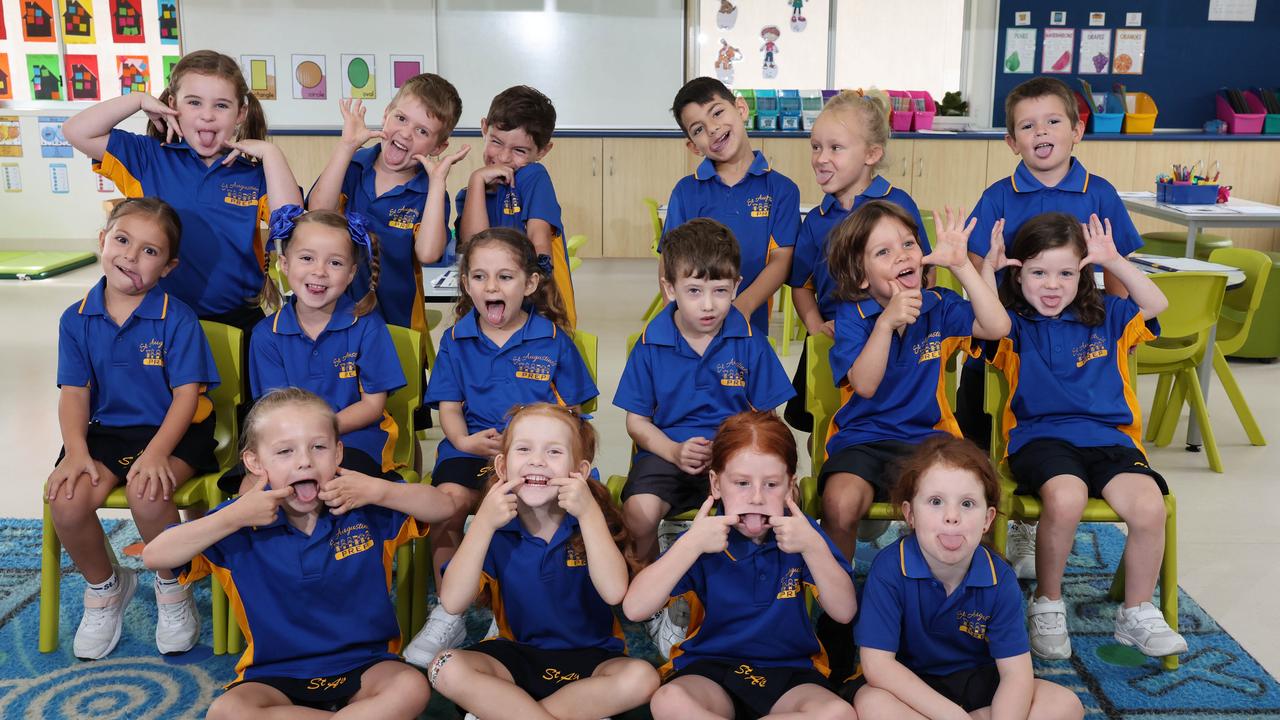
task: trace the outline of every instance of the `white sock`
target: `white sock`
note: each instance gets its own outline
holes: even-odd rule
[[[181,587],[178,578],[165,579],[157,575],[155,579],[155,586],[158,591],[163,592],[174,592],[182,588]]]
[[[116,591],[118,584],[117,577],[114,571],[109,578],[99,584],[88,584],[88,589],[99,595],[108,595],[112,594]]]

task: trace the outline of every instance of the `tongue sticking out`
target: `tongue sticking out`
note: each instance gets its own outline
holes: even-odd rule
[[[318,484],[314,481],[302,481],[292,485],[294,492],[294,497],[301,502],[306,503],[315,501],[318,495]]]
[[[756,513],[747,513],[739,516],[739,521],[745,530],[745,534],[751,537],[755,537],[761,535],[768,529],[767,516]]]
[[[944,534],[940,534],[938,537],[940,543],[947,551],[955,551],[960,549],[964,543],[964,539],[962,535]]]
[[[495,326],[501,326],[503,322],[503,317],[505,313],[505,303],[500,301],[492,301],[486,303],[485,310],[486,319],[489,324]]]
[[[143,289],[143,285],[140,274],[128,271],[123,271],[131,281],[136,291],[140,291]]]
[[[1034,148],[1034,153],[1037,158],[1044,159],[1049,157],[1053,150],[1053,145],[1039,145]]]

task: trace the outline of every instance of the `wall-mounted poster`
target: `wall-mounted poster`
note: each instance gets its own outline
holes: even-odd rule
[[[142,0],[109,0],[110,20],[113,42],[118,43],[145,43],[145,35],[141,5]]]
[[[1031,74],[1035,72],[1034,62],[1038,30],[1034,28],[1007,28],[1004,55],[1002,65],[1004,73],[1013,74]]]
[[[61,69],[58,54],[33,54],[27,56],[27,64],[28,76],[31,93],[30,97],[34,100],[61,100],[65,99],[62,88]]]
[[[1082,29],[1079,51],[1078,73],[1083,74],[1104,74],[1109,72],[1111,61],[1111,49],[1112,31],[1108,29]]]
[[[66,55],[65,60],[65,74],[68,100],[89,100],[96,101],[101,99],[101,80],[98,63],[98,57],[94,54],[85,54],[81,55]]]
[[[275,60],[274,55],[241,55],[240,60],[241,67],[249,86],[250,91],[260,100],[275,100],[277,91]]]
[[[92,44],[96,42],[94,19],[94,9],[92,0],[61,0],[60,4],[64,41],[68,44]]]
[[[1113,73],[1137,75],[1143,74],[1146,36],[1146,29],[1136,28],[1126,28],[1115,30],[1115,48],[1113,62]]]
[[[293,99],[312,99],[323,100],[327,98],[327,87],[326,56],[321,54],[296,54],[292,56]]]
[[[376,71],[375,56],[371,54],[341,54],[343,97],[350,99],[376,99]]]
[[[20,19],[23,39],[28,42],[55,42],[55,14],[53,0],[21,0],[17,5],[21,8]]]
[[[1070,73],[1072,69],[1072,61],[1074,56],[1075,32],[1074,28],[1046,28],[1044,34],[1041,68],[1041,73]]]

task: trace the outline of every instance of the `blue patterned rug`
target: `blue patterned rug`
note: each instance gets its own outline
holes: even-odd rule
[[[157,656],[154,644],[155,605],[148,578],[127,611],[123,640],[107,661],[80,662],[71,655],[71,640],[80,617],[83,582],[63,556],[61,631],[58,651],[45,655],[37,651],[38,626],[40,522],[33,520],[0,520],[0,718],[97,720],[202,718],[210,702],[234,675],[235,657],[211,655],[208,583],[201,583],[197,595],[205,622],[202,645],[182,656]],[[1167,719],[1280,718],[1280,685],[1188,595],[1180,594],[1180,624],[1190,648],[1177,672],[1164,672],[1157,662],[1115,645],[1111,638],[1114,607],[1106,598],[1111,573],[1123,549],[1123,534],[1112,525],[1082,525],[1069,566],[1066,590],[1071,614],[1069,621],[1075,654],[1071,660],[1036,664],[1037,675],[1070,687],[1082,698],[1089,718],[1162,718]],[[138,540],[131,522],[108,521],[104,524],[117,551]],[[627,627],[628,641],[636,655],[652,657],[652,648],[640,627]],[[457,716],[449,702],[436,697],[424,717],[454,720]],[[488,626],[488,615],[478,610],[467,619],[471,638],[479,638]],[[861,544],[857,560],[860,574],[864,573],[875,550]],[[124,563],[137,566],[136,558],[125,558]]]

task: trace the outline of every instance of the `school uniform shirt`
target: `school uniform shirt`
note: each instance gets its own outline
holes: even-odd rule
[[[371,504],[336,517],[322,507],[310,537],[289,524],[282,511],[268,525],[241,528],[213,544],[181,569],[180,581],[186,585],[211,574],[226,590],[232,612],[242,630],[248,647],[237,663],[235,681],[269,677],[308,678],[338,675],[368,663],[396,659],[400,648],[400,631],[390,596],[392,565],[397,548],[411,540],[427,536],[427,526],[404,514]],[[236,499],[221,504],[212,512],[222,512]]]
[[[421,266],[418,261],[415,248],[415,237],[424,215],[429,183],[426,172],[419,171],[407,182],[391,189],[381,195],[377,195],[375,164],[382,148],[380,144],[356,151],[347,169],[341,188],[344,212],[359,212],[371,221],[371,228],[377,235],[381,255],[380,279],[376,292],[378,310],[387,323],[427,332]],[[351,297],[359,301],[368,292],[371,275],[362,257],[359,270],[348,291]],[[447,240],[450,206],[446,193],[444,204],[444,231]],[[441,266],[446,263],[443,259],[428,266]]]
[[[551,226],[551,258],[553,266],[552,278],[565,301],[571,329],[576,327],[576,307],[567,247],[567,236],[562,219],[561,210],[550,175],[542,163],[531,163],[515,171],[513,185],[499,184],[490,192],[486,192],[484,199],[490,226],[515,228],[527,234],[527,222],[532,219],[543,220]],[[457,192],[456,204],[459,229],[467,196],[466,187]]]
[[[479,329],[478,313],[474,309],[443,334],[423,402],[438,409],[440,402],[461,402],[469,434],[492,428],[502,431],[506,428],[508,410],[516,404],[546,402],[575,407],[597,396],[599,392],[570,334],[527,306],[528,319],[500,348]],[[456,457],[477,457],[456,449],[446,437],[439,443],[437,463]]]
[[[293,300],[260,322],[251,334],[249,365],[250,390],[255,401],[275,388],[301,387],[323,398],[336,413],[360,401],[362,393],[391,392],[407,385],[386,323],[375,314],[354,317],[354,301],[344,295],[339,298],[328,325],[314,341],[304,333],[298,320]],[[396,468],[393,455],[399,429],[385,408],[380,422],[346,432],[340,438],[344,446],[361,450],[381,464],[384,472]]]
[[[701,356],[692,349],[675,324],[676,305],[673,301],[648,324],[629,355],[613,401],[614,405],[632,413],[649,418],[672,441],[680,443],[694,437],[713,438],[720,424],[731,415],[750,410],[772,410],[796,395],[791,382],[765,336],[755,331],[740,311],[732,307],[718,332]],[[634,460],[652,453],[638,448]]]
[[[668,231],[694,218],[704,217],[716,220],[731,230],[740,247],[742,280],[738,291],[746,289],[754,282],[766,265],[772,251],[778,248],[794,246],[799,228],[799,192],[795,183],[780,173],[771,169],[767,160],[761,152],[755,151],[753,160],[744,178],[733,186],[726,185],[720,177],[713,162],[706,158],[700,163],[695,173],[680,180],[673,190],[668,203],[664,227]],[[750,319],[751,325],[762,335],[768,335],[769,302],[754,310]]]
[[[826,676],[830,673],[825,651],[816,636],[806,604],[806,587],[816,591],[815,582],[801,554],[781,552],[771,530],[759,544],[731,528],[725,552],[701,555],[670,592],[672,598],[684,596],[690,604],[690,622],[685,640],[673,647],[669,662],[660,669],[664,677],[702,659],[736,663],[742,662],[763,667],[810,667]],[[850,566],[815,520],[805,517],[827,544],[838,565],[852,576]]]
[[[830,272],[827,255],[829,233],[855,210],[868,200],[881,199],[898,204],[912,217],[919,229],[918,236],[921,251],[926,255],[931,252],[928,235],[917,206],[909,194],[877,175],[863,192],[854,197],[852,208],[846,211],[834,195],[826,194],[818,207],[808,213],[800,228],[796,242],[788,285],[810,289],[816,293],[820,313],[825,320],[833,319],[839,301],[835,295],[836,287]]]
[[[968,572],[960,585],[948,596],[942,583],[935,579],[919,546],[914,533],[881,550],[873,560],[862,592],[855,632],[857,645],[895,653],[898,661],[917,674],[943,675],[992,664],[999,659],[1019,656],[1030,652],[1021,592],[1016,576],[1005,561],[981,544],[975,549]]]
[[[118,326],[105,309],[105,277],[62,314],[59,327],[57,386],[90,388],[90,420],[109,427],[161,426],[172,403],[174,388],[197,382],[200,394],[191,423],[201,422],[212,413],[212,405],[205,393],[220,382],[207,339],[193,311],[157,286],[152,288],[123,326]]]
[[[991,362],[1008,378],[1010,393],[1004,409],[1004,425],[1011,454],[1033,440],[1049,438],[1064,440],[1081,447],[1124,445],[1146,453],[1142,446],[1141,408],[1130,377],[1129,353],[1140,343],[1155,339],[1160,327],[1155,319],[1143,320],[1140,307],[1130,299],[1105,295],[1105,322],[1094,328],[1081,323],[1070,307],[1055,319],[1031,312],[1028,316],[1009,311],[1012,327],[1008,337],[1001,340]]]
[[[481,592],[489,597],[500,637],[546,650],[563,650],[593,648],[616,652],[624,651],[624,637],[621,626],[609,606],[599,595],[591,580],[585,551],[575,551],[571,545],[572,535],[580,529],[577,518],[566,513],[549,543],[529,533],[517,517],[495,532],[483,561]]]
[[[112,181],[126,198],[149,196],[160,197],[174,208],[183,223],[179,265],[159,282],[160,287],[191,307],[202,318],[251,306],[264,284],[264,249],[257,230],[269,217],[266,179],[262,166],[242,155],[228,167],[218,159],[210,166],[183,140],[166,144],[144,135],[112,129],[103,159],[94,163],[94,171]]]
[[[971,304],[947,288],[931,288],[923,291],[920,314],[915,323],[904,326],[905,334],[892,333],[884,375],[872,398],[857,396],[848,385],[848,374],[864,347],[883,309],[875,299],[841,303],[837,308],[834,343],[829,358],[836,385],[842,388],[842,406],[834,416],[828,437],[827,450],[829,457],[849,446],[884,440],[918,443],[935,434],[946,433],[959,437],[960,432],[946,396],[942,376],[945,370],[945,359],[958,350],[977,353],[971,337],[974,315]]]

